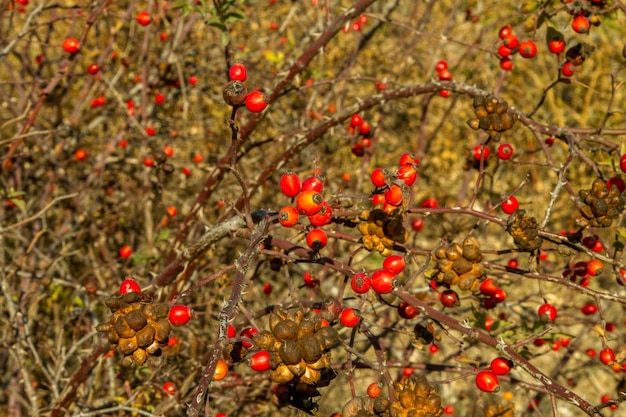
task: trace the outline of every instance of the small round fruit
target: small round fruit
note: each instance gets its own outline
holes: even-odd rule
[[[497,150],[497,155],[499,159],[503,160],[507,160],[511,158],[513,154],[513,148],[510,144],[506,143],[500,144]]]
[[[379,384],[375,382],[372,382],[367,388],[367,394],[370,398],[374,399],[379,398],[382,392],[381,388]]]
[[[476,376],[475,380],[477,387],[481,390],[485,392],[497,392],[499,389],[499,382],[497,376],[493,372],[489,371],[480,371]]]
[[[418,232],[422,230],[424,226],[424,222],[423,219],[418,217],[418,218],[413,219],[413,220],[411,223],[411,229],[416,232]]]
[[[217,381],[224,379],[227,376],[229,369],[227,362],[223,359],[219,359],[216,365],[214,373],[213,379]]]
[[[312,250],[318,251],[325,247],[328,239],[325,231],[319,228],[315,228],[310,230],[307,234],[306,239],[307,244]]]
[[[588,18],[583,15],[577,15],[572,21],[572,22],[571,26],[574,31],[578,33],[586,33],[589,31],[590,23]]]
[[[401,166],[396,172],[397,179],[403,182],[408,186],[410,186],[414,184],[417,178],[418,172],[414,165],[407,164]]]
[[[371,280],[369,276],[365,273],[357,273],[352,276],[351,282],[351,287],[354,292],[358,294],[363,294],[369,291],[371,287]]]
[[[448,69],[448,64],[446,60],[441,60],[437,62],[435,68],[437,72],[440,72]]]
[[[291,206],[285,206],[280,209],[278,216],[278,220],[281,225],[285,227],[292,227],[298,223],[299,215],[298,211],[295,207]]]
[[[94,63],[91,63],[87,68],[87,72],[92,75],[94,75],[98,73],[100,69],[98,65]]]
[[[119,294],[122,295],[132,292],[139,294],[141,293],[141,290],[140,286],[134,279],[130,278],[126,278],[121,284],[119,290]]]
[[[509,71],[513,69],[514,65],[513,66],[513,61],[509,58],[507,57],[505,57],[500,60],[500,65],[501,69],[506,70],[504,71]]]
[[[384,259],[383,264],[383,268],[389,270],[395,274],[398,274],[403,271],[406,265],[406,261],[405,261],[404,257],[397,255],[390,255]]]
[[[372,288],[379,294],[386,294],[392,292],[395,287],[396,283],[396,278],[395,274],[391,271],[384,269],[379,269],[372,274],[371,279]]]
[[[453,78],[453,76],[451,72],[446,69],[439,72],[439,80],[444,81],[451,81]]]
[[[620,158],[620,168],[622,171],[622,172],[626,173],[626,154],[623,154]]]
[[[306,190],[299,194],[296,200],[296,206],[300,213],[309,216],[316,214],[321,210],[322,206],[323,199],[320,193],[313,190]]]
[[[76,150],[74,154],[74,158],[78,161],[84,161],[88,156],[88,152],[85,150],[81,148],[77,150]]]
[[[503,58],[510,56],[510,55],[514,52],[505,45],[503,44],[499,46],[497,52],[500,57]]]
[[[304,285],[310,288],[314,288],[317,286],[317,282],[313,276],[310,272],[311,271],[306,271],[303,276]]]
[[[524,41],[519,44],[519,52],[522,57],[527,58],[531,58],[535,56],[537,52],[537,48],[535,44],[532,40],[526,40],[528,41]]]
[[[246,81],[247,77],[247,70],[245,66],[241,63],[235,63],[230,67],[229,72],[229,76],[230,80],[238,81],[242,82]]]
[[[587,273],[588,273],[592,276],[597,276],[602,274],[603,270],[604,267],[603,262],[598,259],[593,259],[587,262]]]
[[[151,22],[151,17],[149,13],[145,11],[143,11],[138,13],[136,19],[139,24],[143,26],[148,26]]]
[[[402,301],[398,306],[398,313],[402,318],[407,319],[411,319],[415,317],[419,314],[419,310],[406,302]]]
[[[418,157],[414,154],[409,152],[405,152],[400,156],[398,165],[400,166],[409,165],[419,165],[419,161]]]
[[[507,37],[508,36],[512,35],[512,29],[510,25],[506,25],[502,27],[501,27],[499,31],[499,35],[500,39],[503,39]]]
[[[239,81],[230,81],[225,87],[223,91],[223,97],[225,102],[229,105],[234,107],[242,105],[245,101],[247,104],[247,97],[249,96],[247,88],[245,84]]]
[[[255,334],[259,333],[259,332],[256,328],[250,327],[246,327],[248,328],[244,328],[240,333],[240,336],[245,338],[252,339]],[[241,342],[244,347],[249,348],[253,346],[253,344],[249,342],[245,341]]]
[[[270,353],[266,350],[261,350],[252,355],[250,359],[250,367],[257,372],[261,372],[266,371],[270,369]]]
[[[130,257],[132,253],[132,249],[129,245],[125,245],[120,248],[119,253],[120,257],[125,259]]]
[[[538,315],[541,320],[545,322],[553,321],[556,319],[557,315],[557,308],[552,305],[548,303],[543,303],[538,309]]]
[[[460,303],[458,295],[454,290],[448,289],[442,292],[439,297],[440,301],[443,306],[451,308],[460,305]]]
[[[350,126],[354,127],[361,126],[363,122],[363,118],[358,114],[355,114],[351,116],[350,122]]]
[[[353,327],[359,323],[360,319],[354,308],[346,308],[341,311],[340,320],[341,324],[346,327]]]
[[[396,184],[392,184],[384,193],[385,201],[389,204],[393,206],[398,206],[402,204],[403,198],[403,192],[400,186]]]
[[[481,159],[486,160],[487,160],[490,154],[490,149],[487,147],[483,145],[478,145],[473,148],[473,156],[476,161],[480,161]]]
[[[191,311],[188,306],[180,305],[175,305],[170,308],[168,315],[169,320],[172,325],[177,326],[182,326],[189,322],[191,318]]]
[[[606,365],[614,364],[615,360],[615,354],[614,350],[608,347],[604,347],[599,353],[599,358],[602,363]]]
[[[512,363],[508,359],[501,357],[496,357],[491,361],[490,366],[490,370],[496,375],[506,375],[511,371]]]
[[[301,189],[301,183],[298,175],[290,170],[283,173],[279,181],[280,191],[286,196],[292,198],[296,196],[300,193]]]
[[[324,184],[324,180],[323,176],[318,175],[314,175],[305,179],[302,183],[302,191],[312,190],[322,194]]]
[[[519,46],[519,41],[518,39],[515,35],[511,34],[502,39],[504,45],[508,48],[512,50]]]
[[[170,381],[166,382],[165,382],[162,387],[163,390],[166,394],[167,395],[171,396],[176,394],[177,390],[174,383]]]
[[[319,212],[315,214],[307,217],[313,226],[320,227],[330,223],[332,219],[333,214],[333,210],[331,206],[330,206],[328,202],[324,201],[321,208]]]
[[[511,214],[516,211],[519,207],[519,203],[517,199],[513,196],[510,196],[502,205],[501,207],[503,211],[507,214]]]
[[[77,53],[80,49],[80,43],[77,39],[69,37],[63,40],[62,47],[64,51],[68,53],[73,54]]]
[[[548,46],[549,49],[551,53],[557,54],[561,53],[565,48],[565,43],[563,39],[559,37],[555,37],[549,41]]]
[[[592,303],[590,303],[585,305],[581,308],[581,312],[585,315],[590,315],[594,314],[598,311],[598,307],[594,304]]]
[[[248,110],[255,113],[263,111],[268,105],[268,98],[263,92],[259,91],[252,91],[246,96],[245,103]]]
[[[386,186],[387,184],[388,178],[390,174],[388,170],[385,168],[381,168],[379,167],[374,170],[371,175],[370,178],[373,185],[378,188],[382,188]]]

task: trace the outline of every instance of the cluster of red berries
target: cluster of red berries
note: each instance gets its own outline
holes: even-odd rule
[[[486,297],[482,299],[484,309],[491,309],[506,300],[507,295],[505,291],[501,288],[497,286],[492,278],[488,278],[481,282],[479,288],[480,294]]]
[[[355,32],[357,32],[361,31],[362,27],[368,22],[368,18],[367,16],[362,14],[355,21],[346,23],[342,30],[344,33],[348,33],[351,30]]]
[[[234,63],[229,70],[229,75],[230,81],[223,90],[223,97],[226,103],[234,107],[239,107],[245,105],[248,110],[255,113],[263,111],[268,106],[268,98],[263,92],[256,90],[249,93],[245,83],[247,76],[247,68],[241,63]]]
[[[359,114],[355,114],[351,117],[349,126],[347,128],[348,133],[355,138],[351,150],[353,154],[359,157],[363,156],[365,153],[365,149],[371,147],[371,140],[368,135],[371,133],[371,126],[369,122],[365,120]]]
[[[376,188],[372,197],[372,205],[375,207],[379,205],[383,205],[383,211],[390,213],[394,212],[398,207],[409,203],[409,188],[414,184],[417,179],[418,174],[417,167],[419,164],[419,159],[412,153],[407,152],[401,155],[398,164],[398,168],[394,171],[384,168],[376,168],[371,174],[370,178],[372,183]]]
[[[91,100],[90,106],[91,108],[95,108],[103,106],[106,104],[106,98],[103,96],[98,96]]]
[[[501,357],[496,357],[491,361],[489,370],[484,370],[477,373],[475,380],[477,387],[484,392],[497,392],[499,389],[499,384],[498,375],[502,376],[508,374],[513,366],[513,363],[508,359]]]
[[[371,287],[377,294],[386,294],[391,292],[395,288],[397,280],[396,276],[404,270],[406,263],[404,257],[397,255],[390,255],[385,258],[381,269],[376,270],[370,274],[363,272],[355,273],[351,280],[351,287],[353,291],[359,294],[367,293]]]
[[[510,25],[504,25],[499,31],[499,36],[502,42],[498,49],[498,54],[501,58],[500,63],[500,67],[507,72],[513,69],[513,62],[510,57],[516,53],[519,53],[524,58],[533,58],[537,52],[536,44],[531,40],[527,40],[520,42],[518,38],[514,35]]]
[[[439,81],[451,81],[453,77],[451,72],[448,69],[448,64],[446,60],[442,60],[437,62],[435,68],[438,74]],[[439,90],[439,95],[443,97],[449,97],[450,91],[446,89],[441,89],[443,90]]]
[[[313,228],[308,231],[306,238],[307,245],[313,250],[318,251],[326,246],[328,240],[326,232],[321,227],[331,222],[333,214],[333,210],[329,203],[323,199],[322,195],[323,187],[323,180],[320,176],[316,175],[309,177],[302,182],[297,174],[292,171],[288,171],[282,174],[279,184],[282,194],[295,200],[295,205],[286,205],[279,210],[278,216],[278,220],[281,225],[285,227],[292,227],[298,223],[300,215],[307,216],[310,223]]]
[[[580,279],[580,285],[584,287],[588,286],[592,277],[601,275],[604,269],[604,263],[598,259],[593,259],[588,261],[579,261],[571,264],[565,268],[562,274],[564,278],[567,278],[574,282]]]

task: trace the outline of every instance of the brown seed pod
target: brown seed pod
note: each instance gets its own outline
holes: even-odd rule
[[[148,357],[148,356],[147,352],[143,349],[142,348],[138,348],[133,352],[132,356],[134,361],[134,365],[137,366],[141,365],[145,363]]]
[[[489,114],[484,106],[480,106],[476,108],[475,109],[475,113],[477,118],[481,118],[486,116]]]
[[[166,318],[168,317],[169,309],[168,305],[165,303],[154,304],[154,309],[156,314],[158,318]]]
[[[279,349],[279,343],[271,331],[264,330],[260,332],[253,335],[253,340],[256,345],[260,348],[265,350],[272,351]]]
[[[458,285],[461,290],[468,291],[473,291],[477,289],[479,285],[478,277],[472,273],[468,273],[461,276],[459,276]]]
[[[298,333],[298,324],[294,321],[290,319],[286,319],[279,322],[275,325],[273,331],[274,335],[279,341],[288,340],[296,340]]]
[[[447,248],[444,246],[440,246],[434,253],[435,257],[439,259],[446,259],[447,261]]]
[[[270,371],[270,377],[273,382],[278,383],[287,383],[294,379],[294,376],[289,369],[284,363],[280,363],[275,369]]]
[[[107,323],[102,323],[96,326],[96,330],[99,332],[107,332],[114,331],[115,328],[114,325],[109,322],[105,322]]]
[[[480,129],[479,128],[479,124],[480,120],[479,118],[475,118],[473,119],[469,119],[467,122],[468,126],[473,129],[476,130]]]
[[[411,391],[407,389],[402,389],[402,390],[398,392],[397,396],[400,403],[403,408],[408,409],[415,408],[415,402],[416,398],[415,394]]]
[[[489,116],[484,116],[479,119],[479,128],[485,130],[489,130],[491,127],[491,121]]]
[[[468,272],[472,269],[472,263],[463,257],[454,261],[452,265],[452,269],[459,275],[461,275]]]
[[[321,370],[329,367],[330,365],[329,355],[327,354],[322,354],[320,358],[316,361],[311,363],[307,362],[307,366],[313,369],[322,371]]]
[[[115,330],[120,337],[121,338],[128,338],[132,337],[136,334],[135,330],[131,328],[124,316],[119,316],[115,323]]]
[[[155,331],[154,327],[151,325],[146,325],[136,333],[137,342],[139,347],[144,348],[150,345],[154,341]]]
[[[298,345],[300,349],[303,359],[308,363],[312,363],[318,361],[322,355],[322,350],[319,342],[313,335],[308,335],[303,337],[298,340]]]
[[[223,91],[223,97],[225,102],[231,106],[237,106],[241,105],[245,102],[248,92],[247,88],[245,84],[239,81],[230,81],[225,87]]]
[[[140,330],[147,324],[147,320],[142,310],[133,310],[125,316],[126,321],[131,328],[136,331]]]
[[[160,356],[161,348],[160,344],[156,341],[155,341],[147,347],[145,349],[148,354],[155,356]]]
[[[288,339],[283,341],[279,349],[279,354],[284,363],[288,365],[293,365],[299,363],[302,359],[302,355],[297,343],[293,340]]]
[[[142,309],[143,313],[145,317],[148,321],[156,321],[158,318],[155,311],[153,304],[143,304]]]
[[[379,397],[374,400],[373,405],[373,409],[374,413],[378,414],[382,414],[386,412],[390,407],[391,404],[389,400],[385,398]]]
[[[123,302],[131,304],[132,303],[136,302],[139,298],[139,294],[138,294],[134,292],[129,292],[120,296],[120,300]]]
[[[155,331],[155,340],[161,343],[167,343],[169,335],[171,329],[171,325],[167,319],[161,318],[155,322],[152,326],[154,327]]]
[[[138,347],[137,341],[136,337],[133,337],[129,338],[120,338],[118,345],[118,351],[124,355],[128,355],[135,351]]]
[[[313,369],[307,366],[304,374],[300,376],[300,382],[311,385],[316,383],[320,380],[321,376],[321,372],[317,370]]]
[[[111,297],[112,298],[107,298],[105,301],[105,305],[113,312],[114,312],[119,309],[120,303],[120,299]]]
[[[457,245],[456,243],[449,246],[446,251],[446,255],[448,259],[454,261],[461,258],[463,255],[462,247],[458,244]]]
[[[328,350],[338,344],[340,339],[337,330],[331,327],[322,327],[315,335],[315,336],[320,344],[321,349],[324,351]]]
[[[114,330],[107,333],[108,340],[110,344],[116,344],[119,342],[120,338],[118,334]]]
[[[291,365],[287,365],[290,371],[294,376],[299,377],[300,377],[305,374],[306,370],[307,370],[307,366],[304,360],[302,360],[296,364]]]
[[[297,338],[300,339],[306,336],[308,336],[314,334],[316,330],[316,326],[320,325],[319,324],[319,320],[316,324],[316,321],[311,319],[303,319],[299,325]]]

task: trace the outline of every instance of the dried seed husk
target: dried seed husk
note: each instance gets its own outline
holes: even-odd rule
[[[142,310],[131,310],[125,317],[126,321],[131,328],[136,331],[140,330],[147,324],[147,320]]]
[[[156,321],[158,318],[154,309],[154,306],[151,304],[145,304],[142,306],[142,310],[144,315],[148,321]]]
[[[137,340],[135,336],[130,338],[120,338],[118,345],[118,351],[124,355],[132,354],[130,353],[134,352],[138,347]]]
[[[155,341],[147,347],[145,349],[148,354],[155,356],[159,356],[160,354],[161,348],[160,344],[156,341]]]
[[[443,246],[440,246],[434,253],[435,257],[439,259],[447,259],[447,248]]]
[[[279,341],[290,340],[296,340],[298,333],[298,324],[294,321],[290,319],[286,319],[279,322],[275,325],[273,331],[274,335]]]
[[[371,223],[364,222],[357,224],[357,228],[362,235],[369,235],[369,224]]]
[[[300,382],[311,385],[316,383],[320,380],[321,374],[321,372],[317,370],[313,369],[307,366],[304,374],[300,376]]]
[[[496,113],[503,114],[507,112],[508,108],[508,103],[505,101],[501,101],[495,106],[494,111]]]
[[[452,269],[459,275],[461,275],[468,272],[472,269],[472,263],[463,257],[458,259],[454,261],[452,265]]]
[[[365,222],[366,221],[369,219],[371,212],[370,210],[362,210],[359,215],[359,219],[360,219]]]
[[[387,247],[384,248],[384,249],[380,251],[381,256],[386,257],[392,255],[393,251],[391,248]]]
[[[264,330],[260,332],[253,335],[253,340],[256,345],[260,348],[265,350],[272,351],[276,350],[279,346],[277,344],[278,342],[271,331]]]
[[[291,365],[287,365],[290,371],[294,376],[299,377],[303,375],[306,372],[307,366],[304,360],[302,360],[296,364]]]
[[[489,130],[491,127],[491,121],[489,116],[484,116],[479,119],[479,128],[485,130]]]
[[[371,236],[369,235],[364,235],[362,238],[362,242],[365,249],[369,251],[372,251],[373,249],[373,241]]]
[[[154,304],[154,310],[158,318],[166,318],[168,317],[169,309],[168,305],[165,303]]]
[[[302,355],[296,341],[288,339],[282,342],[279,350],[279,354],[284,363],[288,365],[293,365],[299,363],[302,359]]]
[[[275,327],[279,322],[283,321],[286,317],[285,313],[281,311],[277,306],[270,314],[269,319],[270,330],[273,332]]]
[[[477,118],[481,118],[486,116],[489,114],[484,106],[480,106],[476,108],[475,109],[475,113]]]
[[[339,336],[337,330],[331,327],[322,327],[315,335],[315,336],[320,344],[321,350],[325,351],[333,347],[339,343]]]
[[[120,338],[118,334],[114,330],[109,332],[108,331],[107,335],[109,343],[113,344],[117,344],[119,342]]]
[[[468,126],[473,129],[476,130],[480,129],[479,128],[479,124],[480,120],[479,118],[475,118],[473,119],[469,119],[467,122]]]
[[[115,323],[115,330],[120,337],[121,338],[128,338],[133,337],[137,332],[133,329],[132,329],[124,316],[119,316]]]
[[[300,349],[301,353],[303,359],[308,363],[316,362],[322,355],[322,350],[319,341],[313,335],[308,335],[303,337],[298,340],[298,345]]]
[[[300,325],[304,317],[304,313],[303,310],[299,309],[297,310],[291,314],[289,318],[290,318],[297,323],[296,324]]]
[[[289,369],[284,363],[280,363],[276,369],[270,371],[270,377],[273,382],[278,383],[287,383],[291,381],[294,377],[293,373]]]
[[[514,122],[514,118],[507,112],[500,114],[500,125],[502,129],[503,130],[507,130],[512,128]]]
[[[139,366],[145,363],[148,357],[148,356],[147,352],[143,349],[142,348],[138,348],[138,349],[134,351],[132,355],[134,362],[134,366]]]
[[[472,273],[468,273],[461,276],[459,276],[458,285],[461,290],[468,291],[476,290],[479,284],[478,277]]]
[[[107,323],[101,323],[95,327],[98,332],[107,332],[114,331],[115,327],[114,325],[109,322],[105,322]]]
[[[317,361],[313,362],[307,362],[307,366],[313,369],[322,371],[321,370],[330,366],[329,354],[322,354],[320,358]]]
[[[314,320],[308,319],[304,319],[299,325],[297,338],[300,339],[306,336],[309,336],[315,333],[316,329],[316,323]]]
[[[111,297],[112,298],[108,298],[105,300],[105,304],[112,312],[118,310],[120,305],[120,299]]]
[[[133,292],[129,292],[127,293],[122,295],[120,298],[121,301],[127,303],[131,304],[138,300],[139,296],[137,293]]]
[[[389,400],[385,398],[380,397],[375,399],[373,405],[373,409],[374,413],[378,414],[382,414],[387,410],[389,409],[391,404]]]
[[[270,351],[270,369],[274,370],[275,369],[281,364],[283,363],[277,349],[276,351]]]
[[[434,415],[440,411],[442,409],[441,404],[441,398],[437,395],[432,395],[432,394],[427,397],[426,402],[424,406],[425,409],[429,411]]]
[[[458,243],[457,245],[456,243],[449,246],[446,251],[446,257],[450,260],[454,261],[462,257],[463,255],[462,248]]]
[[[146,325],[136,333],[137,342],[139,347],[144,348],[150,345],[154,341],[155,331],[154,327],[151,325]]]
[[[402,389],[398,394],[398,399],[402,407],[406,409],[414,408],[415,406],[415,402],[416,398],[413,392],[409,390],[405,389]]]
[[[171,328],[169,321],[167,319],[161,318],[151,325],[155,328],[155,340],[162,343],[167,343],[167,342]]]

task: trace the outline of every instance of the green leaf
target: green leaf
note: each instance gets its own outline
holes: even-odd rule
[[[238,12],[231,12],[226,14],[224,18],[224,20],[228,22],[239,21],[243,21],[246,19],[245,15],[241,12],[236,11]]]

